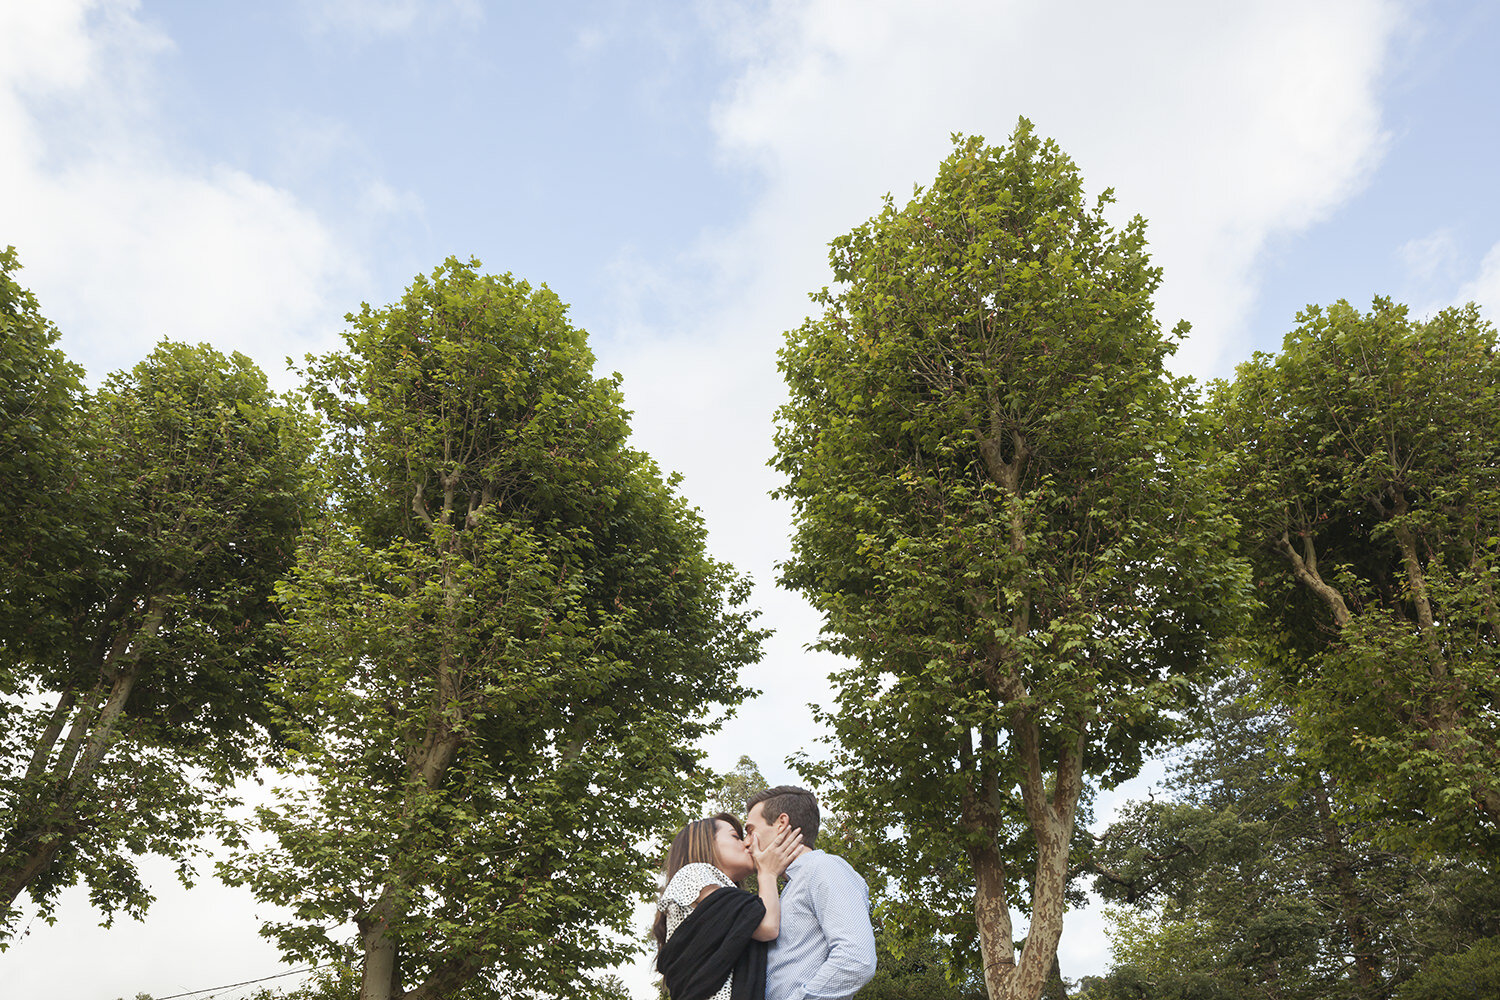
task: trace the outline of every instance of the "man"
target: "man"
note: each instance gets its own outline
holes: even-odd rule
[[[779,786],[759,792],[747,801],[746,838],[766,843],[784,828],[800,829],[803,847],[786,871],[787,884],[781,895],[780,935],[771,943],[767,961],[765,1000],[843,1000],[852,996],[875,974],[876,956],[867,884],[844,859],[815,849],[820,819],[816,798],[810,791],[794,786]]]

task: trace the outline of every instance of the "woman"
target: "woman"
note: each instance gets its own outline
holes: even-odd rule
[[[801,850],[801,830],[783,830],[770,844],[746,843],[740,821],[727,813],[689,823],[673,840],[664,865],[666,881],[653,930],[659,947],[657,969],[663,974],[671,1000],[764,1000],[767,943],[777,937],[781,920],[777,880]],[[738,886],[751,872],[757,875],[758,894],[753,895]]]

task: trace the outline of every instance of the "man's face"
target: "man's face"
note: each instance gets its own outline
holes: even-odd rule
[[[788,824],[789,820],[786,814],[780,814],[774,822],[766,820],[763,810],[764,803],[756,803],[749,812],[745,821],[745,827],[747,840],[752,840],[759,844],[766,844],[782,828]]]

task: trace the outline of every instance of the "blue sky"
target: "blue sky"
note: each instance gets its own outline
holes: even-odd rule
[[[1304,304],[1388,294],[1422,311],[1475,298],[1493,320],[1500,307],[1500,199],[1493,180],[1500,140],[1500,12],[1478,0],[1265,0],[1231,5],[1190,0],[723,0],[484,3],[479,0],[266,0],[253,4],[111,0],[0,0],[0,243],[16,244],[28,283],[93,379],[137,360],[163,335],[246,351],[287,388],[283,357],[332,348],[346,311],[393,300],[412,276],[453,253],[555,288],[590,335],[602,371],[620,370],[640,445],[685,476],[684,492],[705,511],[715,552],[756,576],[756,600],[777,635],[749,682],[765,692],[706,747],[719,767],[749,752],[773,780],[793,778],[781,761],[817,738],[807,702],[828,700],[826,660],[804,653],[818,620],[800,601],[769,586],[789,528],[785,509],[767,499],[770,415],[782,393],[773,360],[783,332],[806,316],[808,292],[827,282],[826,242],[931,177],[957,131],[1003,140],[1023,113],[1078,160],[1090,191],[1114,187],[1119,218],[1141,212],[1164,277],[1157,314],[1195,327],[1175,365],[1200,378],[1225,376],[1254,349],[1274,350]],[[186,991],[275,971],[275,951],[255,938],[254,903],[209,883],[184,894],[164,879],[148,922],[99,932],[81,896],[1,959],[14,990],[63,999]],[[1066,976],[1100,970],[1108,952],[1096,914],[1071,916],[1061,951]],[[83,948],[97,960],[54,964]]]

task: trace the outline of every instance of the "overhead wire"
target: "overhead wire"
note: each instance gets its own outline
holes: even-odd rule
[[[163,997],[157,997],[152,1000],[179,1000],[183,998],[200,996],[204,994],[213,994],[221,991],[309,972],[325,966],[319,965],[314,965],[308,967],[256,979],[175,994]]]

